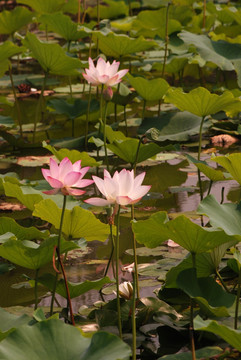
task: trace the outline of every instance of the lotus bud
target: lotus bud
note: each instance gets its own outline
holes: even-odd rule
[[[103,98],[107,101],[111,101],[111,100],[113,96],[113,91],[111,87],[109,85],[108,88],[104,89],[103,94]]]

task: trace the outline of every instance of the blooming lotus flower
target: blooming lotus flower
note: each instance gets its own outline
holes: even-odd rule
[[[134,171],[124,169],[120,171],[121,172],[116,171],[112,178],[108,171],[104,169],[104,180],[96,176],[93,176],[93,180],[100,191],[105,197],[107,199],[99,198],[90,198],[84,202],[94,205],[101,206],[105,206],[111,204],[127,205],[136,203],[150,190],[151,186],[141,185],[144,179],[145,172],[142,173],[135,177],[134,176]]]
[[[97,85],[104,84],[109,87],[109,86],[113,86],[119,83],[124,75],[130,70],[126,69],[118,71],[118,70],[120,63],[114,60],[112,64],[111,65],[109,61],[106,62],[103,58],[99,57],[96,67],[95,66],[92,59],[90,57],[89,60],[89,69],[85,69],[85,73],[83,73],[84,78],[88,81],[89,84]]]
[[[81,168],[81,159],[73,164],[66,156],[58,165],[56,161],[50,158],[50,169],[41,169],[44,177],[53,189],[43,193],[51,195],[57,193],[60,191],[65,195],[73,195],[77,196],[85,193],[85,191],[78,189],[74,188],[80,188],[85,187],[93,183],[94,180],[82,179],[89,169],[88,167]]]

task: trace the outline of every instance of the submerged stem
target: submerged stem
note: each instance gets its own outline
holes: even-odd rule
[[[57,243],[57,253],[61,254],[61,250],[60,246],[62,230],[63,225],[64,215],[66,205],[66,201],[67,197],[68,196],[64,195],[62,209],[60,223],[58,238]],[[55,296],[57,283],[58,277],[58,273],[56,273],[56,275],[54,283],[52,295],[50,309],[50,315],[54,314],[53,313],[54,300]],[[60,263],[58,258],[57,269],[59,270]]]

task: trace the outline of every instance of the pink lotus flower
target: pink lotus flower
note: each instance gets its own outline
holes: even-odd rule
[[[50,169],[41,169],[44,177],[53,189],[43,193],[51,195],[57,193],[60,191],[65,195],[73,195],[77,196],[81,195],[85,193],[85,191],[78,189],[74,188],[80,188],[85,187],[93,183],[94,180],[82,179],[89,169],[88,167],[81,168],[81,159],[73,164],[71,162],[66,156],[58,165],[56,161],[50,158]]]
[[[90,198],[84,202],[94,205],[101,206],[105,206],[111,204],[127,205],[136,203],[150,190],[151,186],[141,185],[144,179],[145,172],[142,173],[135,177],[134,176],[134,170],[130,171],[123,169],[120,173],[116,171],[112,178],[108,171],[104,169],[104,179],[94,176],[93,175],[93,179],[100,192],[104,195],[106,199],[100,198]]]
[[[120,70],[118,73],[118,70],[120,63],[114,60],[112,64],[111,65],[109,61],[106,62],[103,58],[99,57],[96,67],[95,66],[92,59],[90,57],[89,60],[89,69],[85,69],[86,73],[83,73],[84,78],[88,81],[89,84],[97,85],[104,84],[107,86],[114,86],[114,85],[119,83],[124,75],[129,71],[128,69]]]

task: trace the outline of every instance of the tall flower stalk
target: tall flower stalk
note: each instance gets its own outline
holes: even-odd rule
[[[117,309],[118,319],[118,323],[119,335],[121,339],[122,337],[122,330],[121,311],[120,303],[119,284],[119,242],[120,222],[120,205],[118,205],[118,209],[116,219],[116,238],[115,245],[116,265],[116,283],[117,303]]]
[[[117,213],[116,218],[116,223],[117,229],[115,245],[116,271],[117,297],[118,324],[120,336],[121,336],[121,326],[119,290],[119,234],[120,230],[119,229],[120,207],[122,206],[131,205],[136,203],[150,190],[151,186],[146,185],[142,185],[143,179],[144,181],[145,172],[142,173],[135,177],[134,174],[134,170],[129,171],[129,170],[124,169],[119,172],[117,170],[112,177],[108,171],[104,169],[104,180],[94,175],[93,178],[95,184],[101,193],[104,195],[105,199],[97,197],[92,198],[85,200],[85,202],[92,205],[101,206],[114,205],[115,210],[113,211]]]
[[[59,270],[60,264],[59,258],[61,253],[61,249],[60,247],[62,231],[64,216],[64,214],[66,206],[66,195],[64,195],[63,200],[62,210],[61,215],[60,223],[58,235],[57,245],[58,261],[57,266],[57,270]],[[53,313],[54,300],[55,298],[57,284],[58,278],[58,272],[56,272],[56,274],[53,288],[51,300],[50,311],[50,315],[54,314]]]

